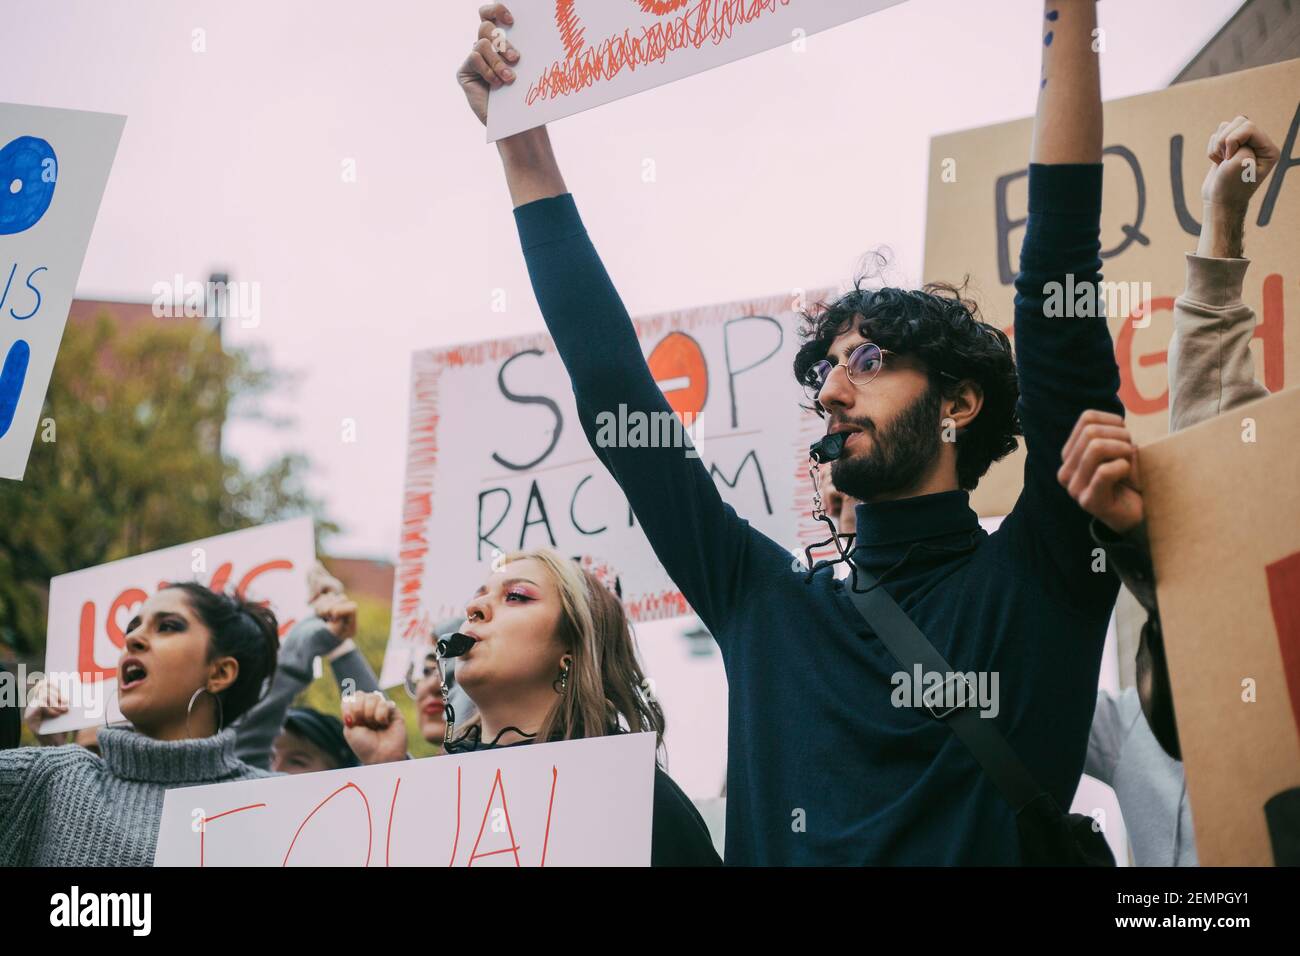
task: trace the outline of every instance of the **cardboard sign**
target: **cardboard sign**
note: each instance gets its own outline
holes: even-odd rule
[[[1300,482],[1300,389],[1294,389],[1245,405],[1140,450],[1140,464],[1167,656],[1200,862],[1204,865],[1264,865],[1300,862],[1294,854],[1300,845]]]
[[[125,120],[122,116],[0,103],[0,477],[22,480],[83,260]]]
[[[69,702],[69,713],[42,723],[41,733],[62,732],[124,719],[117,703],[116,667],[125,643],[126,628],[139,607],[162,584],[193,580],[217,590],[234,590],[250,600],[268,603],[277,616],[281,636],[308,612],[306,574],[316,560],[312,518],[303,517],[204,539],[53,577],[50,585],[46,661],[46,676],[57,683]]]
[[[1101,237],[1104,281],[1129,427],[1140,444],[1167,434],[1168,388],[1166,354],[1172,331],[1172,302],[1184,289],[1186,252],[1195,251],[1201,214],[1200,185],[1209,166],[1204,147],[1219,123],[1244,112],[1270,134],[1283,150],[1282,160],[1255,195],[1246,223],[1245,248],[1251,263],[1243,295],[1258,317],[1255,346],[1258,379],[1274,392],[1298,380],[1300,364],[1300,169],[1300,59],[1107,103],[1105,109],[1105,186]],[[1027,169],[1032,122],[1026,120],[933,138],[931,145],[925,267],[927,280],[959,281],[968,273],[986,319],[1012,333],[1014,283],[1027,208]],[[1013,507],[1022,485],[1023,451],[995,465],[971,498],[980,515],[1005,514]]]
[[[490,92],[487,129],[489,142],[791,42],[798,47],[806,36],[897,4],[904,0],[516,0],[508,5],[516,21],[504,34],[520,53],[514,84]]]
[[[434,623],[464,611],[465,603],[492,572],[493,556],[523,548],[554,547],[564,554],[582,558],[594,573],[621,580],[624,604],[633,622],[688,614],[690,609],[655,557],[616,482],[595,455],[579,423],[569,378],[549,336],[535,335],[414,353],[407,467],[390,640],[381,675],[383,687],[399,683],[414,655],[422,657]],[[655,379],[694,441],[694,451],[710,470],[723,497],[743,517],[776,541],[807,544],[822,537],[809,517],[813,488],[807,474],[807,447],[825,431],[822,421],[799,407],[806,400],[791,371],[797,340],[796,302],[789,296],[664,314],[634,322]],[[809,305],[832,292],[816,289],[803,295]],[[689,455],[686,447],[666,452]],[[664,429],[652,428],[656,442]]]
[[[643,733],[513,747],[460,755],[448,755],[363,767],[170,790],[165,794],[155,866],[645,866],[650,862],[653,801],[655,735]]]

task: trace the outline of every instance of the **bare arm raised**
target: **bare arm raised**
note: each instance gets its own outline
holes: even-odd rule
[[[456,76],[472,110],[482,123],[486,124],[489,91],[515,82],[516,76],[512,66],[520,61],[520,52],[498,31],[513,24],[514,18],[504,3],[495,3],[481,6],[478,36],[469,54],[458,70]],[[497,144],[513,204],[517,207],[541,199],[559,196],[567,191],[552,149],[546,127],[540,126],[500,140]]]

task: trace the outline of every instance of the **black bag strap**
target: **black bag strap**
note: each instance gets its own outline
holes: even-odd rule
[[[944,722],[967,748],[1016,813],[1046,791],[1035,780],[991,719],[981,717],[977,709],[961,705],[945,710],[942,697],[934,706],[926,705],[932,716]],[[907,671],[912,672],[919,665],[923,673],[955,674],[941,654],[873,576],[857,565],[858,579],[866,582],[868,591],[856,591],[849,579],[845,588],[856,608],[885,647]],[[966,694],[959,697],[964,704],[975,696],[966,678],[961,677]]]

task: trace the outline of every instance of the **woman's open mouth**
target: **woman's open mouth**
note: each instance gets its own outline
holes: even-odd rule
[[[147,672],[143,665],[136,658],[128,658],[122,662],[119,668],[119,692],[126,692],[139,686],[147,677]]]

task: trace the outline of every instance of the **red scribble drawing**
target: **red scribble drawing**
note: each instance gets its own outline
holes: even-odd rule
[[[637,622],[661,620],[686,615],[692,613],[689,604],[681,593],[674,588],[670,588],[654,593],[646,593],[637,598],[625,599],[624,603],[626,612],[632,620]]]
[[[516,868],[520,866],[519,847],[513,833],[500,769],[498,768],[495,775],[493,785],[485,809],[479,832],[467,866],[472,866],[475,860],[502,853],[510,852],[514,854]],[[500,849],[479,854],[478,849],[492,804],[492,800],[499,787],[501,791],[502,807],[506,823],[510,846]]]
[[[434,483],[439,451],[438,431],[441,418],[439,411],[439,383],[441,368],[428,362],[426,355],[418,354],[412,371],[413,381],[400,547],[395,576],[393,608],[395,631],[403,640],[414,641],[426,638],[432,628],[432,618],[422,606],[421,597],[433,515]]]
[[[369,803],[364,792],[354,783],[350,782],[335,790],[312,810],[299,826],[289,846],[282,863],[282,867],[287,866],[292,851],[300,834],[312,817],[335,797],[350,789],[355,790],[362,800],[365,808],[368,828],[368,838],[366,859],[363,866],[369,867],[373,842],[373,823]]]
[[[1265,568],[1273,617],[1294,719],[1300,732],[1300,551],[1285,558],[1270,564]]]
[[[199,867],[203,868],[205,864],[205,841],[207,824],[216,820],[230,815],[248,810],[267,807],[265,803],[259,803],[222,812],[211,817],[203,816],[200,827],[200,858]]]
[[[565,51],[565,59],[550,66],[529,86],[525,101],[529,106],[537,101],[565,96],[611,78],[624,71],[662,62],[674,51],[726,43],[736,29],[789,4],[792,0],[634,0],[643,13],[664,16],[660,20],[635,32],[630,28],[593,46],[586,44],[583,25],[575,10],[575,0],[556,0],[555,20]]]

